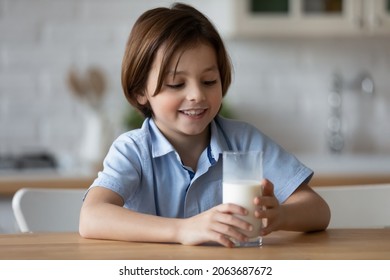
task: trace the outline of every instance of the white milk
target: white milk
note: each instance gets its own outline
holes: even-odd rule
[[[249,237],[257,237],[261,228],[261,220],[256,218],[254,215],[255,210],[254,197],[262,195],[261,186],[259,181],[239,180],[241,181],[227,182],[223,182],[223,203],[233,203],[241,206],[247,209],[249,213],[247,216],[240,216],[241,219],[245,220],[253,225],[253,231],[241,231]]]

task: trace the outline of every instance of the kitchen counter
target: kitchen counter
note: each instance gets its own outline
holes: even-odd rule
[[[349,185],[364,184],[375,184],[390,183],[390,156],[345,155],[337,156],[329,156],[331,155],[322,156],[298,155],[298,158],[315,172],[310,185],[315,186]],[[53,170],[34,170],[28,171],[0,172],[0,195],[5,196],[13,195],[19,189],[25,187],[56,188],[87,188],[90,186],[97,174],[96,172],[78,171],[73,171],[61,172]]]
[[[310,185],[315,186],[349,185],[364,184],[373,184],[390,183],[390,155],[326,155],[322,156],[304,155],[299,155],[298,158],[315,172]]]
[[[33,170],[29,171],[4,171],[0,172],[0,196],[12,196],[17,190],[25,187],[44,188],[88,188],[94,180],[96,173],[70,172],[61,172],[53,170]]]
[[[362,174],[350,175],[352,174],[337,175],[333,175],[333,176],[321,174],[313,176],[312,180],[310,182],[310,186],[314,187],[329,186],[339,186],[352,185],[381,184],[390,183],[390,175],[380,175]]]

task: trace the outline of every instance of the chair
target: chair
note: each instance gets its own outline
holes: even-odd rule
[[[83,199],[86,189],[58,189],[24,188],[17,191],[14,195],[12,201],[12,206],[16,220],[21,232],[70,232],[78,231],[80,210],[82,205]]]
[[[331,210],[331,220],[328,228],[379,228],[390,227],[390,184],[375,184],[377,185],[340,186],[314,187],[314,190],[322,196],[328,204]]]

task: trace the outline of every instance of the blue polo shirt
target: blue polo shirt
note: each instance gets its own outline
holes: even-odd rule
[[[200,156],[196,172],[183,165],[179,155],[174,148],[159,130],[152,119],[146,119],[140,129],[133,130],[123,134],[114,141],[103,163],[104,167],[90,187],[99,186],[107,188],[117,193],[123,198],[124,207],[138,212],[168,217],[184,218],[193,216],[222,203],[222,152],[226,150],[242,151],[247,150],[263,150],[263,176],[268,179],[274,184],[275,194],[280,203],[286,200],[300,184],[311,179],[313,172],[301,163],[293,156],[253,126],[244,122],[217,117],[211,124],[211,137],[209,145]]]

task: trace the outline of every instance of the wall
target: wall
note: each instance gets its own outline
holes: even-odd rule
[[[327,123],[331,113],[328,98],[332,91],[333,77],[336,73],[341,76],[343,82],[341,119],[345,142],[343,153],[350,153],[390,154],[390,127],[388,123],[390,116],[390,45],[390,38],[339,38],[307,39],[264,39],[229,42],[229,46],[235,66],[235,81],[228,98],[234,105],[241,117],[253,123],[287,148],[297,153],[328,154],[327,137]],[[369,74],[374,82],[375,89],[373,96],[363,96],[358,79],[363,72]]]
[[[123,130],[122,125],[123,115],[128,106],[122,94],[120,83],[120,66],[125,43],[132,25],[137,16],[146,9],[155,5],[156,1],[94,0],[0,0],[0,154],[29,152],[37,149],[53,151],[65,163],[73,165],[79,153],[79,144],[85,130],[85,108],[71,92],[67,83],[68,71],[73,68],[83,73],[88,67],[95,66],[104,71],[107,85],[104,107],[110,117],[111,125],[114,129],[111,139]],[[362,71],[369,71],[375,81],[376,91],[374,97],[364,101],[367,105],[363,113],[359,104],[361,99],[356,91],[346,90],[345,95],[343,122],[346,140],[345,152],[390,153],[390,131],[389,124],[390,80],[388,76],[390,68],[390,38],[308,39],[284,39],[232,40],[226,41],[235,67],[235,78],[227,99],[239,117],[256,125],[292,152],[322,154],[327,152],[325,135],[329,110],[327,100],[331,84],[332,74],[337,71],[350,82]],[[206,1],[211,4],[210,17],[218,14],[218,1]],[[370,144],[362,149],[355,142],[357,136]],[[157,1],[166,4],[172,1]]]

